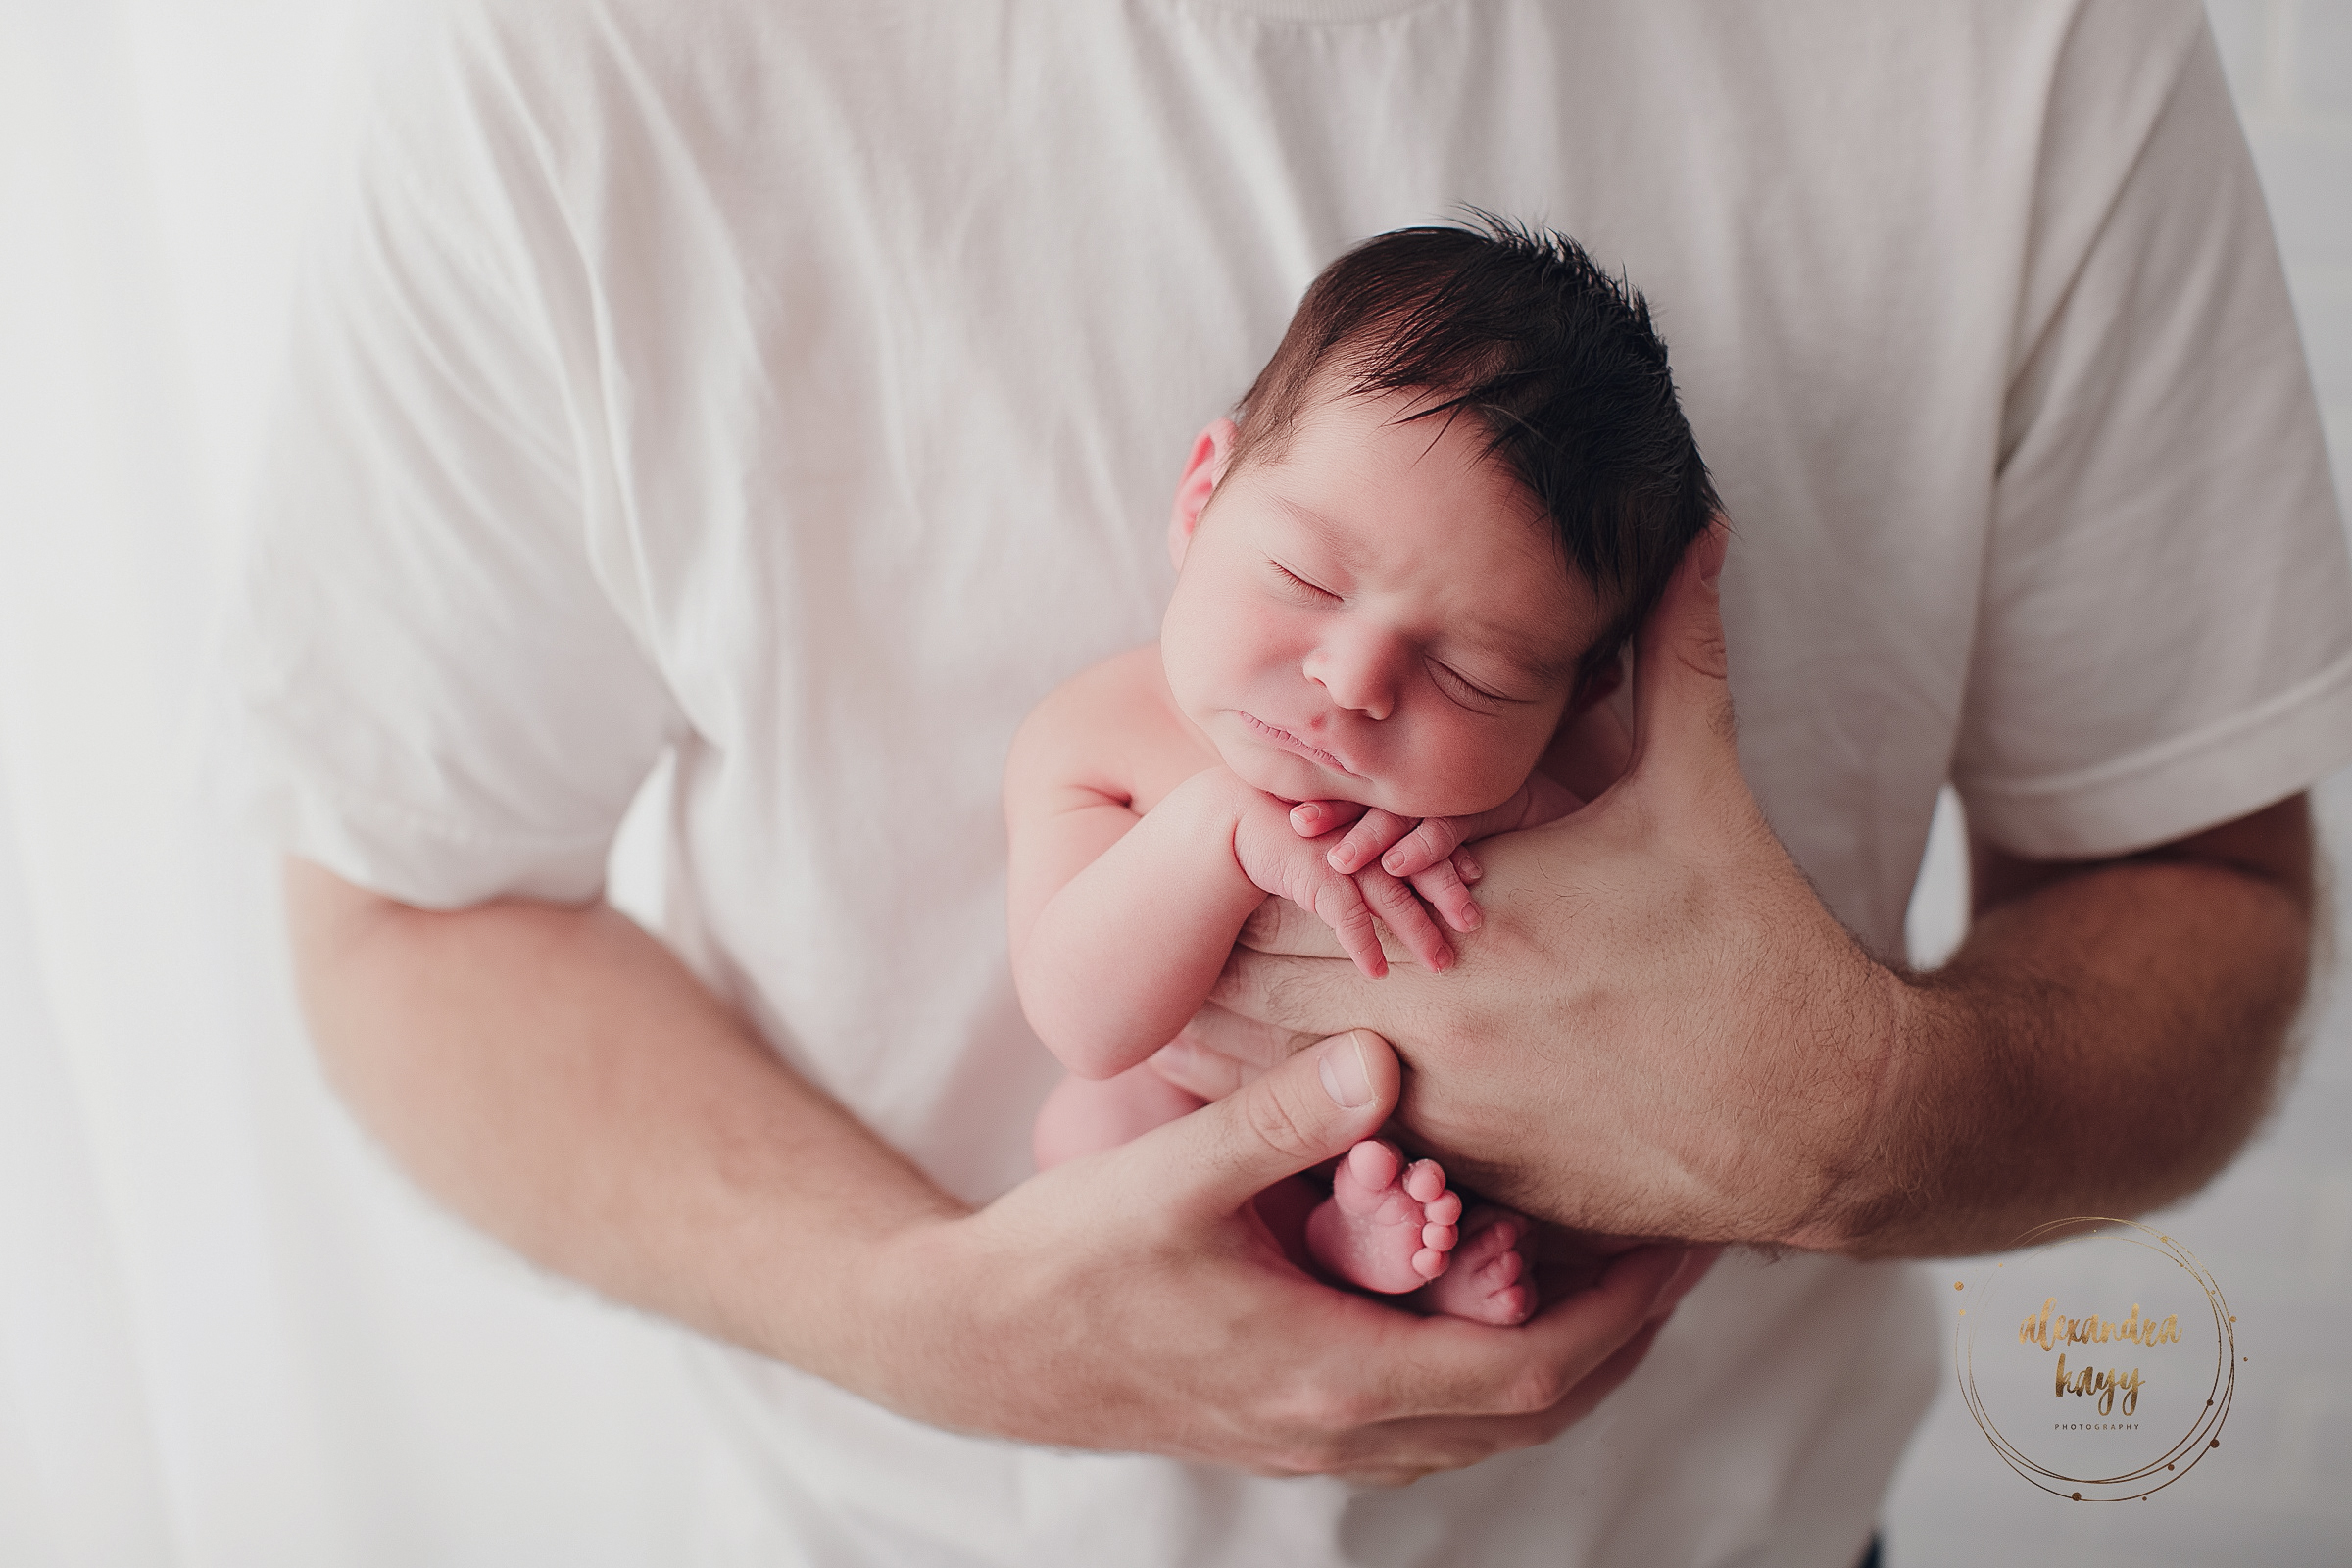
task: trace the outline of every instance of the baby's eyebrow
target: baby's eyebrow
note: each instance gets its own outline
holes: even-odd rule
[[[1569,672],[1582,657],[1582,649],[1563,660],[1552,658],[1536,642],[1514,629],[1496,622],[1476,618],[1470,628],[1475,637],[1521,673],[1540,683],[1547,683]]]
[[[1349,530],[1321,512],[1283,495],[1277,494],[1272,497],[1276,504],[1316,536],[1342,566],[1351,570],[1359,568],[1363,562],[1363,552]]]

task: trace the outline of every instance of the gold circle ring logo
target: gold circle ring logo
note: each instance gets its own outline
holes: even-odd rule
[[[2087,1216],[2054,1221],[2030,1231],[1977,1282],[1954,1281],[1964,1299],[1954,1336],[1960,1390],[1971,1415],[2004,1463],[2042,1491],[2075,1501],[2142,1500],[2178,1481],[2215,1448],[2234,1396],[2239,1356],[2232,1318],[2217,1281],[2177,1239],[2136,1222]],[[2134,1296],[2127,1316],[2100,1292]],[[2087,1298],[2107,1311],[2068,1312]],[[2134,1251],[2092,1254],[2086,1244]],[[2208,1328],[2214,1350],[2209,1364],[2202,1351]]]

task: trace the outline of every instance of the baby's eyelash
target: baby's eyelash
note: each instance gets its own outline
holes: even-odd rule
[[[1294,573],[1278,562],[1269,561],[1269,564],[1284,582],[1302,596],[1320,599],[1334,597],[1325,590]]]
[[[1432,660],[1429,666],[1441,676],[1441,685],[1451,684],[1460,688],[1476,700],[1498,706],[1509,704],[1514,700],[1482,687],[1441,662]]]

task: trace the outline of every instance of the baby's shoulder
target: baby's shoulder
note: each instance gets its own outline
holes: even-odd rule
[[[1158,642],[1137,646],[1105,659],[1072,676],[1048,697],[1040,709],[1062,702],[1081,705],[1135,705],[1148,701],[1172,706]]]
[[[1199,743],[1177,708],[1167,685],[1156,642],[1132,649],[1098,662],[1058,686],[1034,708],[1015,736],[1007,767],[1008,781],[1024,779],[1040,783],[1080,783],[1127,798],[1164,793],[1158,777],[1174,768],[1179,778],[1199,769]]]

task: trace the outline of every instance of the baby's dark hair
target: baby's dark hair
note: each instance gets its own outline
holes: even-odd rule
[[[1592,582],[1615,612],[1585,658],[1587,665],[1614,656],[1656,603],[1682,555],[1721,507],[1676,394],[1666,353],[1642,295],[1599,270],[1580,245],[1565,236],[1478,213],[1482,228],[1415,227],[1376,236],[1338,259],[1309,285],[1279,346],[1236,410],[1239,431],[1230,465],[1279,457],[1317,395],[1422,394],[1405,419],[1474,415],[1485,426],[1488,455],[1519,479],[1551,523],[1566,561]]]

